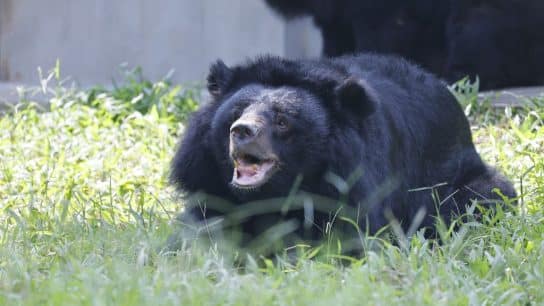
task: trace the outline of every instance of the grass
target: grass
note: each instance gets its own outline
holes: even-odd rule
[[[249,257],[243,269],[216,245],[203,249],[188,240],[176,256],[159,251],[172,231],[171,221],[182,205],[166,182],[168,166],[187,114],[195,108],[194,95],[163,80],[155,83],[143,79],[139,70],[129,71],[124,80],[111,90],[100,88],[82,91],[54,83],[60,81],[58,67],[44,79],[41,90],[52,92],[51,109],[46,111],[26,99],[0,118],[0,277],[0,305],[9,305],[366,305],[528,305],[544,304],[544,100],[534,100],[528,107],[516,109],[498,109],[476,102],[476,89],[461,82],[455,90],[471,121],[478,149],[486,161],[496,165],[514,181],[521,195],[519,208],[512,212],[501,212],[482,221],[466,224],[459,232],[447,232],[441,245],[415,234],[405,245],[381,240],[380,248],[371,248],[362,259],[352,259],[351,265],[344,265],[334,256],[316,256],[315,250],[309,250],[294,263],[281,256],[273,260]]]

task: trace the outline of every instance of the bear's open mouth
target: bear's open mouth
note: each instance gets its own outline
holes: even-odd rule
[[[245,189],[256,188],[267,182],[268,180],[277,169],[277,160],[274,158],[262,158],[249,154],[241,154],[243,155],[233,156],[234,169],[232,183],[237,188]]]

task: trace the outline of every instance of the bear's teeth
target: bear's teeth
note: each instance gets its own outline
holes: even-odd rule
[[[263,160],[258,163],[248,163],[243,159],[238,161],[235,165],[233,176],[233,183],[237,184],[238,186],[242,186],[246,187],[258,185],[262,183],[268,179],[272,170],[274,169],[275,163],[273,160]]]

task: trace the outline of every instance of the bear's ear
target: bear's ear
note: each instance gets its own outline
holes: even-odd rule
[[[356,115],[363,116],[369,115],[375,111],[377,101],[375,97],[372,93],[372,89],[362,80],[354,77],[351,77],[346,79],[339,85],[335,89],[335,95],[339,108],[343,110],[348,110]]]
[[[226,66],[222,60],[218,60],[213,64],[211,65],[209,73],[207,77],[207,87],[209,92],[213,97],[217,97],[223,94],[229,82],[232,75],[232,70],[227,66]]]

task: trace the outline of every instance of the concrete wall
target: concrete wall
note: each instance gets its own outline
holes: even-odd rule
[[[121,64],[125,62],[130,66],[142,66],[146,76],[156,79],[175,69],[174,80],[178,82],[203,80],[211,61],[221,57],[228,64],[233,64],[251,56],[266,53],[296,57],[318,56],[320,52],[319,35],[309,20],[300,20],[286,23],[266,7],[263,0],[48,0],[0,0],[0,81],[35,84],[37,80],[37,66],[47,70],[53,66],[57,58],[61,61],[62,74],[71,76],[82,86],[99,83],[109,84]]]

